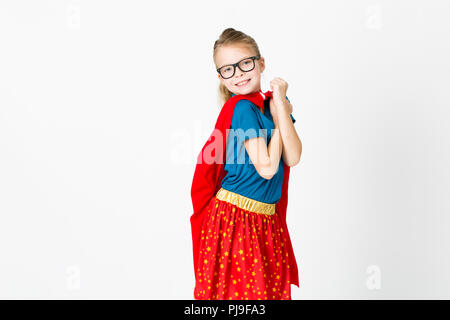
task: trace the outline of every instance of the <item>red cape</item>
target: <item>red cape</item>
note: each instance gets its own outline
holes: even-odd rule
[[[234,95],[226,101],[220,112],[213,131],[198,156],[191,189],[191,195],[194,211],[190,218],[193,246],[194,270],[195,276],[197,281],[197,269],[202,225],[204,217],[207,216],[207,210],[210,202],[220,188],[222,180],[226,173],[224,169],[226,144],[228,132],[227,131],[231,126],[231,122],[234,109],[237,102],[242,99],[247,99],[264,110],[264,100],[269,99],[272,95],[271,91],[264,92],[260,91],[245,95]],[[280,218],[283,228],[286,232],[287,240],[287,248],[289,255],[289,263],[291,274],[291,283],[299,287],[298,270],[296,261],[286,223],[286,213],[288,201],[288,185],[289,181],[290,167],[284,164],[284,171],[281,198],[276,204],[276,211]]]

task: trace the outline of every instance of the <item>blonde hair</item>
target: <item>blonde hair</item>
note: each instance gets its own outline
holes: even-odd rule
[[[256,42],[252,37],[244,33],[233,28],[226,28],[221,34],[214,44],[213,57],[217,69],[216,59],[216,54],[219,48],[222,46],[233,44],[242,44],[246,45],[251,49],[255,50],[255,55],[260,55],[260,51]],[[221,82],[218,89],[219,96],[223,105],[232,95],[232,92],[227,89]]]

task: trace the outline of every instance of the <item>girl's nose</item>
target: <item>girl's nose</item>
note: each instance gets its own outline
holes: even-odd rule
[[[236,71],[234,77],[236,78],[240,78],[244,76],[245,72],[241,71],[238,67],[236,67]]]

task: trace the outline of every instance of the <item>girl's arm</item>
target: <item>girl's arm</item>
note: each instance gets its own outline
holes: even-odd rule
[[[282,140],[282,155],[284,163],[290,167],[295,166],[300,160],[301,155],[302,151],[302,144],[291,119],[290,114],[292,110],[292,106],[288,100],[282,99],[281,101],[278,99],[274,99],[269,102],[274,103],[276,110],[276,116],[280,131]]]
[[[282,152],[282,141],[280,131],[277,124],[275,122],[275,127],[268,145],[266,145],[266,141],[264,137],[251,138],[243,142],[246,149],[250,159],[255,167],[260,176],[266,179],[271,179],[276,173],[278,169],[281,156]]]

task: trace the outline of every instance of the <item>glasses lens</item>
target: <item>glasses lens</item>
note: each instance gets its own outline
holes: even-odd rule
[[[254,67],[254,60],[250,58],[248,59],[246,59],[240,62],[239,67],[240,65],[241,70],[245,71],[249,71],[253,69]]]
[[[229,78],[233,76],[234,71],[234,67],[232,66],[225,66],[220,69],[220,72],[223,78]]]

